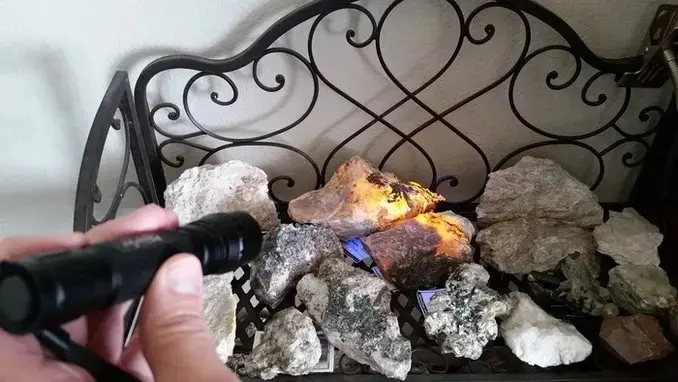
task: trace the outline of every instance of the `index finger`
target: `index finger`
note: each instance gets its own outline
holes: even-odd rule
[[[179,225],[176,215],[171,211],[163,208],[157,205],[147,205],[129,214],[96,226],[84,234],[85,238],[89,244],[93,244],[124,237],[140,234],[175,228]]]
[[[0,238],[0,260],[18,260],[22,258],[45,252],[53,252],[84,247],[87,242],[83,233],[70,233],[66,234],[43,236],[21,236]]]

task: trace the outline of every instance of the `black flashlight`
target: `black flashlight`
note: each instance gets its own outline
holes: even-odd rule
[[[23,334],[42,329],[56,328],[93,310],[105,308],[143,295],[155,274],[164,261],[178,253],[192,253],[201,261],[204,274],[220,274],[234,270],[239,266],[254,259],[260,253],[262,238],[261,228],[249,214],[237,212],[213,214],[175,230],[156,233],[104,243],[77,250],[32,256],[18,262],[0,262],[0,327],[13,334]]]

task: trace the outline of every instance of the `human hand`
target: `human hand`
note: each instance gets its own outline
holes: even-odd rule
[[[237,381],[236,376],[219,361],[202,315],[201,297],[202,289],[202,272],[200,263],[195,256],[188,254],[178,254],[166,261],[155,276],[145,296],[139,318],[139,328],[128,345],[123,348],[124,314],[132,302],[127,302],[106,310],[96,311],[64,325],[72,340],[94,351],[107,361],[129,372],[144,382],[199,381]],[[0,260],[16,260],[39,253],[73,249],[118,238],[178,227],[178,220],[171,211],[152,205],[140,209],[128,215],[95,227],[86,233],[75,233],[57,236],[0,238]],[[15,336],[0,330],[0,381],[47,381],[70,382],[93,381],[92,377],[84,370],[74,365],[62,362],[45,352],[33,335]]]

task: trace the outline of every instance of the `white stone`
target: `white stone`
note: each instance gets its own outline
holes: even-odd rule
[[[507,345],[518,358],[531,365],[546,367],[571,364],[585,360],[592,353],[592,345],[573,325],[554,318],[541,309],[528,295],[518,292],[514,292],[510,295],[515,301],[515,307],[509,316],[501,323],[501,334]]]
[[[598,247],[598,251],[613,258],[620,265],[632,264],[637,265],[660,265],[658,248],[664,238],[659,229],[648,221],[632,208],[625,208],[622,213],[612,215],[608,221],[594,230],[594,234]]]
[[[265,330],[261,342],[254,348],[250,354],[236,354],[229,359],[228,366],[240,374],[253,378],[260,378],[266,380],[272,379],[279,374],[284,374],[297,376],[309,374],[319,362],[322,354],[321,344],[315,328],[311,319],[294,308],[289,308],[275,314],[266,324]]]
[[[270,231],[276,228],[279,224],[275,203],[269,198],[267,176],[263,170],[238,160],[233,160],[224,164],[218,165],[205,165],[188,169],[177,179],[168,186],[164,194],[166,207],[174,211],[177,215],[181,224],[189,223],[212,213],[242,211],[248,213],[256,219],[263,231]]]
[[[214,342],[217,353],[222,362],[226,362],[233,353],[236,331],[236,313],[237,300],[232,292],[231,285],[233,277],[233,272],[220,275],[213,275],[205,276],[203,280],[203,294],[202,299],[203,311],[209,332]]]

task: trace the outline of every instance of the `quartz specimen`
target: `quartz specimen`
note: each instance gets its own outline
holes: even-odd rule
[[[166,207],[174,211],[177,215],[181,224],[189,223],[212,213],[241,211],[249,213],[259,224],[264,231],[274,230],[279,224],[275,203],[268,197],[268,184],[267,177],[263,170],[238,160],[233,160],[217,166],[208,164],[198,167],[193,167],[183,172],[180,177],[167,186],[164,194]]]
[[[321,344],[311,319],[294,308],[290,308],[277,313],[267,322],[261,342],[254,348],[250,354],[235,354],[228,360],[228,365],[240,374],[253,378],[260,378],[266,380],[272,379],[279,374],[285,374],[297,376],[309,374],[320,360],[322,351]]]
[[[388,228],[391,224],[399,220],[410,218],[433,209],[438,201],[442,201],[443,197],[414,182],[401,181],[393,174],[379,171],[376,167],[361,158],[356,156],[339,166],[329,182],[321,189],[309,192],[289,202],[288,213],[293,220],[300,223],[311,223],[329,227],[342,239],[349,239],[362,236]]]
[[[585,360],[592,353],[592,345],[573,325],[554,318],[541,309],[528,295],[518,292],[512,292],[511,297],[514,301],[515,306],[510,314],[501,324],[501,334],[507,345],[518,358],[531,365],[546,367],[571,364]]]
[[[677,291],[670,283],[666,272],[659,267],[651,265],[619,265],[609,271],[609,282],[608,287],[616,304],[632,314],[663,314],[676,304]]]
[[[236,311],[237,301],[234,294],[232,293],[231,284],[233,277],[233,272],[220,275],[208,275],[203,278],[203,292],[202,299],[203,313],[207,324],[208,330],[216,346],[217,353],[221,361],[226,362],[233,353],[233,349],[235,344],[236,326]]]
[[[304,276],[297,285],[297,296],[307,306],[309,314],[321,327],[329,342],[355,361],[368,365],[377,371],[391,378],[405,379],[411,367],[411,343],[401,335],[397,319],[390,309],[391,295],[385,282],[369,273],[351,266],[341,259],[327,258],[315,273]]]
[[[651,360],[662,359],[671,353],[674,349],[670,342],[665,338],[660,324],[656,318],[648,316],[630,316],[626,317],[608,317],[604,319],[600,331],[600,337],[609,348],[621,359],[630,364],[634,364]]]
[[[453,270],[461,263],[472,261],[472,252],[471,241],[473,233],[465,223],[466,219],[455,215],[432,213],[426,213],[394,224],[391,228],[385,231],[375,233],[362,239],[366,249],[376,263],[387,280],[406,292],[442,284]]]
[[[619,264],[652,265],[658,266],[660,262],[658,248],[664,238],[658,228],[650,223],[632,208],[626,208],[621,213],[611,216],[607,222],[594,230],[594,234],[598,247],[598,251],[611,257]]]
[[[446,284],[446,291],[434,295],[430,302],[424,325],[427,335],[438,342],[441,346],[443,353],[452,353],[457,357],[477,359],[482,355],[483,349],[489,341],[496,339],[498,332],[498,326],[495,317],[508,315],[512,307],[511,300],[503,297],[486,285],[490,276],[482,266],[477,264],[461,264],[450,277]]]
[[[331,256],[342,257],[343,253],[341,244],[335,234],[329,229],[323,226],[283,224],[268,235],[264,241],[260,256],[252,261],[250,279],[252,287],[259,299],[275,309],[302,276],[315,270],[324,259]]]
[[[595,253],[595,245],[591,233],[584,229],[563,224],[555,221],[542,219],[518,219],[497,223],[480,231],[477,237],[477,241],[480,245],[482,261],[502,272],[519,275],[526,274],[535,271],[543,272],[556,268],[564,258],[578,254],[587,255]]]
[[[486,226],[499,222],[523,218],[541,218],[557,220],[576,226],[588,228],[602,224],[603,210],[599,204],[596,195],[584,184],[568,173],[554,161],[547,159],[541,159],[525,156],[517,164],[510,168],[491,173],[480,203],[476,210],[479,224]]]

